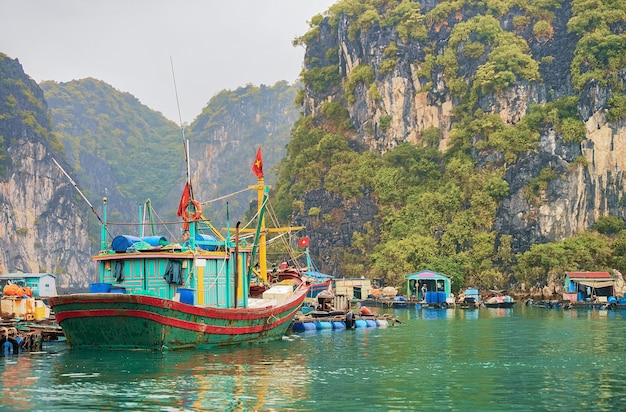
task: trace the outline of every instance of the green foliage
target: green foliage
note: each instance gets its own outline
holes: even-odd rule
[[[624,220],[618,217],[614,216],[600,216],[597,220],[594,226],[595,230],[602,234],[614,234],[618,233],[624,229]]]
[[[344,133],[353,129],[348,110],[340,102],[330,102],[326,101],[321,106],[321,112],[325,118],[327,128],[337,133]]]
[[[535,149],[539,138],[539,133],[532,128],[524,119],[515,126],[506,126],[498,114],[486,114],[478,111],[473,118],[467,118],[462,122],[458,123],[451,133],[451,139],[453,147],[457,150],[462,151],[466,151],[473,147],[479,150],[495,150],[503,153],[506,162],[511,163],[516,160],[518,154],[527,152]]]
[[[340,84],[341,78],[338,66],[330,66],[326,67],[314,67],[301,73],[301,78],[303,82],[317,92],[322,92],[326,91],[330,88]]]
[[[539,176],[531,179],[528,186],[526,190],[526,196],[528,200],[539,197],[541,193],[546,191],[551,180],[555,179],[557,176],[551,168],[543,168],[540,172]]]
[[[553,29],[550,23],[544,20],[539,20],[541,21],[536,22],[533,27],[533,34],[536,36],[546,36],[551,34],[553,30]]]
[[[517,255],[517,264],[514,271],[517,281],[524,283],[528,287],[546,287],[551,276],[559,276],[562,280],[566,271],[591,271],[608,270],[613,260],[613,254],[609,240],[602,235],[590,232],[578,235],[559,242],[532,245],[529,251]]]
[[[626,118],[626,94],[613,94],[609,99],[607,103],[608,110],[607,115],[607,120],[614,122]]]
[[[390,124],[393,118],[394,117],[390,115],[380,116],[380,127],[383,132],[387,132],[386,131]]]
[[[370,66],[364,65],[358,65],[350,72],[346,81],[344,85],[344,90],[346,97],[347,101],[351,104],[355,102],[355,96],[354,94],[356,85],[359,83],[364,83],[368,87],[374,80],[374,70]]]
[[[542,105],[532,105],[525,116],[515,124],[505,124],[498,114],[481,112],[477,104],[483,96],[501,93],[521,82],[540,82],[539,63],[533,59],[527,43],[517,32],[504,30],[499,18],[512,11],[514,28],[527,33],[530,29],[540,42],[554,31],[554,10],[562,6],[562,0],[487,0],[479,2],[464,0],[438,1],[434,8],[422,14],[419,1],[345,0],[331,6],[328,15],[330,25],[336,28],[340,15],[347,19],[350,39],[363,36],[376,25],[396,29],[398,44],[390,43],[384,50],[382,64],[374,67],[361,63],[344,80],[344,101],[355,104],[355,90],[367,90],[370,98],[380,100],[376,78],[397,67],[399,43],[419,38],[423,59],[412,62],[423,93],[434,83],[433,75],[443,70],[445,84],[455,100],[454,121],[445,155],[437,151],[442,132],[435,128],[423,130],[420,137],[422,145],[400,144],[382,155],[356,151],[351,143],[351,130],[340,131],[339,125],[349,121],[348,112],[325,104],[321,114],[332,121],[317,122],[323,118],[302,120],[294,129],[277,192],[288,197],[284,210],[294,207],[293,197],[308,190],[323,188],[347,202],[357,202],[367,193],[377,202],[380,239],[373,239],[372,231],[353,234],[353,249],[339,252],[347,260],[342,268],[386,280],[390,284],[402,285],[404,274],[427,268],[454,275],[454,286],[505,287],[512,278],[530,285],[545,285],[549,276],[559,275],[564,269],[597,269],[604,264],[618,264],[626,268],[626,259],[620,262],[600,235],[582,235],[574,241],[529,251],[527,258],[512,253],[511,236],[497,234],[493,229],[496,213],[501,201],[509,195],[509,183],[503,179],[506,167],[524,155],[537,149],[540,132],[552,126],[566,143],[584,141],[586,129],[578,115],[578,95],[562,97]],[[626,117],[626,99],[617,86],[617,68],[624,67],[625,49],[621,31],[623,2],[574,0],[570,29],[581,37],[572,67],[572,77],[579,87],[592,78],[614,85],[613,96],[609,99],[607,118],[617,120]],[[524,193],[531,202],[536,202],[557,174],[547,167],[530,181]],[[446,46],[429,43],[427,33],[451,30]],[[320,74],[321,62],[307,62],[317,70],[304,81],[319,80],[320,90],[329,82]],[[387,131],[392,120],[390,114],[379,117],[380,130]],[[492,162],[478,169],[474,161],[476,155]],[[555,61],[553,55],[541,58],[544,70]],[[334,223],[338,215],[328,211],[323,217]],[[586,158],[573,159],[572,165],[586,165]],[[593,18],[583,17],[591,9],[598,9]],[[461,69],[460,59],[473,60]],[[464,21],[454,20],[461,16],[474,16]],[[340,73],[335,60],[332,73]],[[593,268],[590,256],[600,262]]]
[[[583,141],[585,137],[586,133],[586,128],[584,124],[581,120],[570,118],[566,118],[562,120],[556,130],[562,135],[564,142],[574,142],[579,143]]]
[[[437,147],[441,138],[441,132],[438,128],[434,127],[430,127],[423,130],[421,136],[423,141],[427,143],[428,146],[435,148]]]
[[[573,161],[572,164],[575,165],[587,166],[589,163],[586,157],[582,155],[578,155]]]
[[[626,231],[622,230],[617,234],[615,238],[611,244],[612,252],[611,261],[610,265],[621,273],[626,273]]]
[[[380,93],[376,83],[372,83],[369,88],[368,93],[369,91],[370,96],[374,101],[378,101],[382,100],[382,97]]]
[[[622,51],[626,50],[626,35],[621,28],[626,22],[626,3],[622,1],[598,0],[573,0],[572,17],[568,23],[568,30],[577,34],[581,37],[577,44],[571,65],[572,81],[576,87],[580,89],[589,81],[596,80],[602,85],[609,85],[617,89],[621,88],[618,72],[626,67],[626,54]]]
[[[391,73],[396,66],[397,64],[397,59],[393,58],[388,58],[390,59],[385,59],[381,64],[379,71],[382,74]]]
[[[111,166],[111,170],[119,184],[117,190],[124,195],[141,203],[149,197],[159,205],[166,201],[167,191],[155,191],[153,182],[158,182],[165,187],[173,187],[184,162],[171,162],[172,153],[182,153],[178,129],[174,123],[168,121],[159,114],[141,105],[137,99],[127,93],[121,93],[105,83],[94,79],[85,79],[62,84],[47,81],[41,84],[50,107],[55,126],[55,132],[70,151],[70,158],[78,159],[73,168],[79,172],[82,168],[78,160],[82,151],[94,153]],[[82,187],[90,187],[85,181],[81,183],[79,178]],[[94,111],[97,104],[98,112]]]
[[[462,46],[462,51],[464,55],[468,58],[475,59],[479,58],[486,50],[486,46],[478,42],[469,41]]]
[[[586,129],[584,123],[580,120],[577,109],[578,103],[578,96],[566,96],[547,103],[543,106],[537,105],[532,105],[529,109],[529,113],[523,120],[530,130],[535,131],[539,131],[542,126],[551,122],[555,127],[556,131],[562,136],[565,142],[581,142],[586,137]]]

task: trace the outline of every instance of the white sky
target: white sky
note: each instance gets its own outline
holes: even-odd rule
[[[249,84],[270,86],[282,79],[292,83],[298,79],[305,51],[303,47],[292,46],[292,40],[304,34],[312,17],[327,10],[337,0],[0,0],[0,52],[20,61],[26,74],[36,81],[51,80],[62,82],[89,77],[104,81],[120,91],[129,92],[150,108],[159,111],[178,124],[179,118],[170,57],[173,63],[182,121],[191,123],[215,94],[224,89],[232,90]]]

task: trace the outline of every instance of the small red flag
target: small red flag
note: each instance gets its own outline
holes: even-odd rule
[[[299,246],[302,247],[308,247],[309,245],[309,237],[304,237],[300,239],[299,240]]]
[[[261,178],[264,176],[263,169],[263,165],[261,149],[259,146],[254,162],[252,166],[252,169],[253,173],[258,177],[256,178]]]
[[[189,185],[190,184],[186,183],[180,200],[177,212],[177,216],[182,217],[184,217],[190,200],[190,192]]]

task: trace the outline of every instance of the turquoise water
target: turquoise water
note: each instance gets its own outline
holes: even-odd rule
[[[158,352],[126,351],[74,351],[61,344],[45,345],[45,353],[0,357],[1,410],[81,411],[132,410],[168,411],[235,410],[263,411],[288,410],[420,411],[429,410],[476,411],[542,410],[551,411],[592,410],[626,410],[626,311],[553,310],[519,305],[511,309],[449,310],[397,310],[393,312],[403,323],[395,327],[337,331],[327,330],[293,335],[267,345],[220,349],[215,352],[200,351]]]

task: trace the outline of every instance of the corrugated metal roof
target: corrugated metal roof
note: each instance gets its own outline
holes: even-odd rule
[[[0,275],[0,279],[6,279],[27,278],[40,278],[46,276],[50,276],[56,279],[56,275],[55,275],[48,273],[6,273],[8,274],[4,274]]]
[[[566,272],[566,275],[571,279],[602,279],[613,280],[612,276],[607,272]]]

